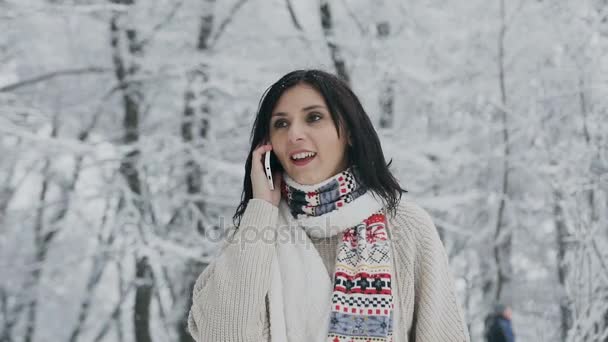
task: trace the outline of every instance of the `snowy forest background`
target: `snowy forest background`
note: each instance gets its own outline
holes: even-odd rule
[[[229,223],[239,200],[250,129],[259,98],[266,87],[291,69],[320,68],[341,74],[360,97],[381,137],[387,159],[393,159],[392,169],[411,198],[430,212],[445,244],[473,340],[480,342],[484,316],[496,300],[512,303],[517,341],[608,341],[608,2],[604,0],[376,0],[0,0],[0,342],[84,341],[192,341],[185,329],[193,282],[215,254],[219,234]]]

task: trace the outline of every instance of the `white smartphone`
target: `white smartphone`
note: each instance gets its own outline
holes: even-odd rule
[[[265,165],[264,167],[267,179],[271,190],[274,190],[274,186],[273,182],[271,166],[270,159],[271,161],[271,151],[267,151],[265,154]]]

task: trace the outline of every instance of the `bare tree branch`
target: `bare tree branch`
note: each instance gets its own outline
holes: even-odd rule
[[[98,342],[102,340],[109,331],[110,326],[114,321],[114,320],[120,313],[121,305],[125,300],[127,296],[131,293],[135,286],[135,282],[131,281],[128,287],[122,291],[118,300],[115,306],[110,315],[105,321],[98,333],[94,339],[94,342]]]
[[[342,0],[342,3],[347,12],[351,18],[352,18],[359,30],[362,35],[367,35],[368,31],[363,24],[357,17],[353,10],[350,7],[345,0]]]
[[[286,0],[286,2],[287,8],[290,14],[290,16],[294,25],[298,31],[303,31],[303,30],[298,20],[292,5],[291,0]]]
[[[142,47],[146,45],[154,38],[155,34],[168,24],[172,20],[179,9],[183,6],[184,0],[183,0],[176,3],[164,19],[155,25],[152,29],[148,36],[140,41],[138,45]]]
[[[96,74],[112,72],[112,68],[98,67],[86,67],[84,68],[69,69],[63,70],[59,70],[40,75],[35,77],[0,87],[0,92],[6,92],[15,90],[22,87],[31,85],[52,79],[59,77],[68,76],[80,75],[87,74]]]
[[[72,342],[76,342],[80,336],[81,330],[85,323],[92,307],[94,292],[99,284],[109,260],[107,249],[102,249],[101,247],[105,248],[111,245],[114,240],[115,234],[109,233],[107,237],[103,237],[103,231],[106,226],[111,208],[110,204],[106,201],[106,206],[98,230],[97,239],[99,252],[93,257],[93,263],[87,282],[86,289],[86,293],[80,305],[77,322],[72,330],[69,341]]]
[[[212,39],[212,43],[209,45],[213,46],[216,44],[220,37],[224,32],[226,28],[231,22],[233,18],[236,14],[242,7],[247,1],[248,0],[240,0],[234,5],[230,11],[229,15],[222,21]]]

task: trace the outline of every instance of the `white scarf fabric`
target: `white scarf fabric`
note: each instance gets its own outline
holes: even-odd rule
[[[329,317],[331,310],[331,300],[333,281],[329,276],[322,259],[309,237],[328,238],[358,224],[375,212],[382,208],[382,202],[377,199],[368,191],[351,202],[338,209],[322,215],[294,218],[285,200],[280,200],[279,211],[283,222],[287,222],[286,226],[278,227],[277,234],[276,255],[271,266],[271,283],[269,293],[269,309],[271,342],[307,342],[326,341],[329,328]],[[319,184],[310,186],[297,185],[303,191],[318,189]]]

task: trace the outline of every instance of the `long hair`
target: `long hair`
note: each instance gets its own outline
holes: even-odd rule
[[[266,90],[262,96],[251,133],[250,140],[251,147],[245,165],[245,173],[241,201],[233,217],[234,224],[238,227],[247,205],[252,196],[252,185],[250,177],[252,162],[252,152],[258,145],[269,140],[269,130],[271,114],[282,94],[288,89],[296,85],[304,83],[316,89],[323,97],[327,105],[338,134],[349,134],[351,144],[347,148],[348,160],[351,166],[357,167],[358,181],[375,195],[380,197],[388,213],[394,213],[403,193],[408,191],[401,188],[398,182],[389,169],[391,162],[386,163],[378,136],[369,118],[357,97],[345,82],[330,73],[314,70],[296,70],[285,75]],[[272,170],[284,171],[278,162]],[[340,127],[344,127],[345,132],[340,132]]]

